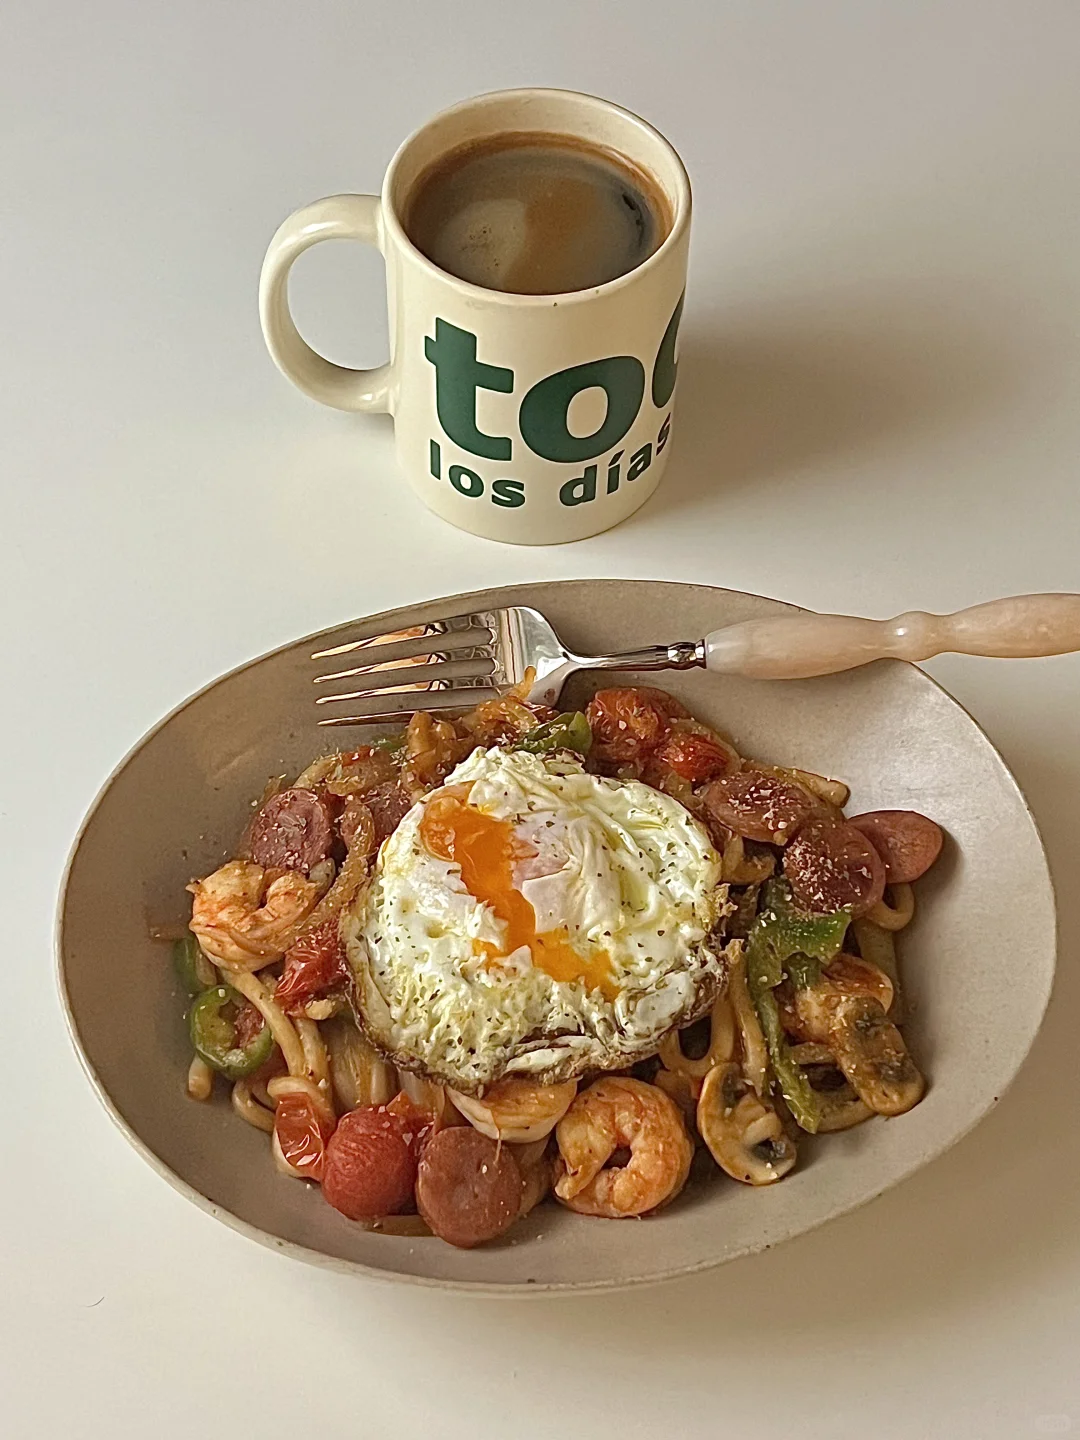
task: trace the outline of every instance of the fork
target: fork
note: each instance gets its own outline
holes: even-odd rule
[[[605,655],[584,656],[567,649],[540,611],[522,605],[466,613],[316,651],[314,662],[350,657],[348,666],[316,674],[317,707],[349,707],[350,714],[327,711],[318,723],[325,726],[357,725],[404,720],[416,710],[461,711],[522,683],[531,668],[536,672],[527,700],[553,706],[569,676],[579,670],[653,671],[704,668],[717,673],[764,679],[797,679],[844,671],[887,656],[917,662],[945,652],[1004,658],[1040,657],[1080,651],[1080,594],[1054,593],[1001,598],[944,616],[914,610],[887,620],[808,612],[734,623],[700,638]]]

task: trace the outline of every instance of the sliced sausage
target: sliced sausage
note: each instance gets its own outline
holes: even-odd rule
[[[265,867],[308,871],[328,856],[333,844],[333,812],[328,802],[312,790],[293,788],[279,792],[266,801],[255,817],[250,830],[250,850],[255,862]]]
[[[703,801],[710,816],[730,830],[748,839],[780,845],[786,844],[818,808],[816,799],[801,787],[748,765],[739,771],[716,779],[703,793]]]
[[[503,1234],[520,1214],[523,1194],[522,1172],[508,1146],[502,1146],[468,1126],[457,1126],[441,1130],[428,1142],[420,1162],[416,1191],[417,1206],[433,1232],[452,1245],[468,1249]]]
[[[884,863],[888,882],[896,884],[912,883],[930,869],[940,854],[943,843],[943,833],[935,822],[917,812],[906,810],[881,810],[852,817],[849,822],[869,839]]]
[[[341,1117],[327,1145],[322,1178],[324,1196],[331,1205],[352,1220],[369,1220],[400,1212],[412,1202],[419,1156],[432,1120],[399,1096],[387,1106],[372,1106],[354,1110]]]
[[[391,781],[375,786],[364,794],[363,800],[370,813],[374,823],[376,845],[380,844],[392,833],[411,807],[412,803],[408,795],[397,781]]]
[[[360,794],[378,784],[396,778],[397,767],[391,753],[381,748],[363,746],[351,752],[344,752],[339,756],[336,769],[326,781],[326,788],[330,793],[343,797]]]
[[[886,882],[884,863],[869,840],[849,823],[820,819],[806,822],[784,852],[783,872],[799,905],[813,913],[824,914],[846,909],[856,916],[862,915],[882,898]]]

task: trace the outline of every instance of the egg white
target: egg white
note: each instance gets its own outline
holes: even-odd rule
[[[613,1000],[578,980],[558,981],[533,964],[527,945],[490,966],[476,941],[504,950],[504,921],[466,890],[459,865],[433,856],[422,842],[420,828],[430,795],[413,807],[380,850],[372,882],[342,921],[343,940],[358,982],[365,1025],[379,1045],[407,1066],[473,1094],[505,1074],[525,1074],[551,1082],[589,1070],[618,1068],[654,1051],[665,1032],[699,1015],[711,1002],[723,974],[724,958],[707,939],[727,896],[719,885],[720,858],[703,827],[675,799],[639,782],[594,777],[564,753],[553,757],[496,749],[474,751],[447,780],[447,785],[470,785],[467,804],[513,825],[518,837],[538,853],[514,867],[515,886],[534,907],[538,933],[565,926],[576,951],[606,953],[617,994]]]

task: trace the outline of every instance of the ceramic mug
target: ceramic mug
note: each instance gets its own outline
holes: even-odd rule
[[[673,147],[644,120],[605,100],[573,92],[532,88],[489,93],[458,104],[433,118],[402,143],[386,173],[381,195],[329,196],[295,212],[279,228],[268,249],[260,280],[260,312],[265,341],[279,369],[307,395],[342,410],[389,413],[393,417],[399,467],[426,506],[451,524],[482,537],[519,544],[551,544],[579,539],[610,528],[637,510],[653,494],[667,461],[690,230],[691,192],[685,169]],[[640,266],[605,284],[564,294],[518,294],[481,288],[437,268],[410,240],[401,222],[410,194],[431,165],[458,147],[511,131],[563,134],[622,155],[653,181],[669,208],[667,238]],[[370,370],[346,369],[319,356],[299,335],[288,308],[287,283],[292,262],[313,244],[330,239],[356,239],[378,247],[385,259],[391,354],[388,363]]]

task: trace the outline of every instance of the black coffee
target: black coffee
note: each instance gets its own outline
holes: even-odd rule
[[[620,156],[571,138],[545,134],[508,134],[452,151],[420,177],[405,208],[404,225],[411,240],[434,264],[453,275],[484,288],[523,294],[553,294],[593,288],[635,269],[659,247],[671,226],[666,201],[656,183]]]

